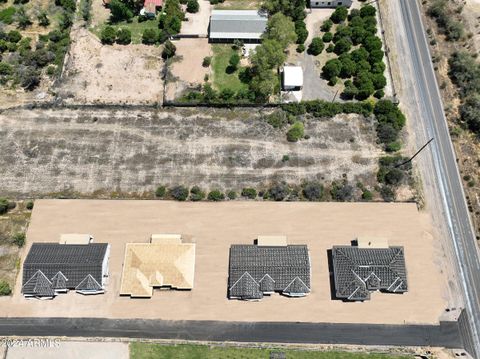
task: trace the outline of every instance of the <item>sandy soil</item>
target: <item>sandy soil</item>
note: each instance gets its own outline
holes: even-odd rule
[[[52,301],[25,300],[21,294],[21,274],[13,297],[0,299],[0,315],[9,317],[20,316],[44,316],[142,318],[254,321],[344,322],[361,323],[436,323],[446,304],[443,298],[443,278],[434,260],[433,238],[427,216],[418,213],[415,204],[372,204],[237,202],[209,203],[185,203],[160,201],[39,200],[35,204],[32,220],[27,235],[29,247],[32,242],[56,242],[62,232],[92,233],[96,242],[111,243],[110,276],[106,294],[97,296],[83,296],[73,293],[59,296]],[[252,243],[258,234],[286,234],[291,244],[308,244],[312,267],[312,292],[308,297],[295,299],[274,295],[259,302],[245,302],[226,299],[229,246],[234,243]],[[347,303],[331,300],[326,250],[335,244],[348,244],[359,235],[387,236],[390,244],[405,246],[409,286],[409,292],[403,295],[373,294],[371,301],[363,303]],[[136,300],[118,296],[125,242],[146,242],[152,233],[167,233],[181,233],[186,239],[196,242],[196,267],[194,288],[191,292],[157,291],[150,300]]]
[[[96,27],[100,25],[102,25],[108,20],[110,16],[110,12],[108,8],[104,6],[103,1],[104,0],[92,0],[91,17],[92,15],[91,22],[92,27]]]
[[[328,19],[331,15],[335,9],[320,9],[317,8],[313,9],[308,9],[307,16],[305,20],[306,26],[309,33],[306,42],[306,46],[311,42],[312,38],[320,34],[321,34],[320,28],[324,20]]]
[[[177,47],[176,55],[182,58],[178,61],[174,62],[170,68],[171,73],[174,77],[178,77],[179,81],[183,81],[191,85],[203,84],[205,75],[210,72],[209,68],[202,67],[203,57],[212,56],[211,46],[206,38],[198,39],[193,39],[185,38],[175,42],[175,46]]]
[[[375,186],[378,157],[383,153],[377,145],[373,123],[358,115],[339,115],[332,119],[313,119],[306,122],[305,133],[310,135],[310,139],[292,143],[286,140],[285,130],[274,129],[260,118],[263,114],[249,110],[204,110],[200,112],[188,109],[155,111],[64,110],[38,110],[10,111],[0,114],[4,141],[0,141],[0,167],[4,170],[0,184],[0,191],[5,195],[22,195],[45,194],[70,190],[87,193],[99,190],[140,192],[152,189],[159,185],[198,185],[204,188],[239,189],[252,186],[258,188],[276,181],[298,184],[304,180],[317,179],[323,181],[336,180],[346,175],[353,185],[360,180],[367,186]],[[289,161],[282,162],[283,155],[289,155]]]
[[[62,76],[60,87],[57,91],[59,96],[72,103],[111,103],[120,104],[125,103],[134,104],[159,103],[162,99],[163,84],[162,77],[163,62],[161,58],[161,48],[152,46],[140,45],[121,46],[123,45],[103,46],[96,37],[83,27],[72,30],[72,42],[67,63]]]
[[[186,17],[188,20],[182,23],[182,27],[181,32],[182,35],[193,35],[208,36],[208,29],[210,17],[212,6],[208,0],[200,0],[199,2],[200,8],[198,13],[192,14],[185,11]]]
[[[76,359],[80,358],[99,359],[129,359],[129,348],[128,343],[116,342],[91,342],[83,341],[79,342],[58,340],[53,339],[47,344],[53,347],[32,346],[28,346],[26,341],[25,346],[16,345],[8,348],[8,353],[2,358],[7,359],[22,359],[26,358],[47,359]]]

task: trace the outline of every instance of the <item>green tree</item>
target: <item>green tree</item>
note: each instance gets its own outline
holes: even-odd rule
[[[296,42],[297,36],[295,30],[295,25],[291,19],[281,13],[276,13],[268,20],[265,38],[278,41],[284,49],[290,44]]]
[[[297,36],[296,44],[304,44],[309,34],[304,21],[303,20],[299,20],[295,22],[295,32]]]
[[[333,23],[337,23],[337,24],[346,20],[348,15],[348,9],[344,6],[340,6],[338,7],[337,7],[330,17],[330,19]]]
[[[350,100],[357,96],[358,92],[358,90],[355,86],[351,80],[347,80],[344,84],[345,86],[344,90],[342,93],[342,97],[346,99]]]
[[[374,50],[381,50],[382,46],[382,42],[380,38],[376,36],[368,36],[364,39],[363,44],[365,48],[369,53],[373,51]]]
[[[112,45],[115,42],[117,34],[116,33],[115,29],[111,26],[106,26],[106,27],[102,29],[100,37],[101,38],[101,42],[104,44]]]
[[[322,69],[322,75],[325,79],[330,80],[335,77],[339,76],[341,69],[341,62],[337,59],[331,59],[326,62]]]
[[[323,35],[322,39],[324,42],[328,42],[332,41],[333,37],[333,34],[331,32],[327,32]]]
[[[370,77],[374,86],[375,90],[379,90],[384,88],[386,86],[387,82],[386,78],[385,77],[382,73],[378,74],[371,74]]]
[[[186,7],[187,12],[192,13],[197,13],[199,10],[199,4],[198,0],[188,0],[187,5],[187,9]]]
[[[316,56],[320,54],[324,49],[324,44],[323,40],[319,37],[314,37],[307,50],[309,54]]]
[[[164,47],[162,51],[162,58],[166,59],[174,56],[176,52],[176,46],[169,40],[167,40],[164,45]]]
[[[131,33],[129,29],[125,28],[122,28],[118,30],[116,34],[116,42],[119,44],[126,45],[131,43]]]
[[[348,54],[345,54],[341,56],[340,55],[339,59],[341,63],[341,69],[339,75],[339,77],[344,78],[349,78],[353,76],[356,72],[356,64],[351,58]]]
[[[133,12],[130,9],[126,4],[119,0],[111,0],[109,4],[109,6],[111,14],[110,19],[112,23],[116,23],[122,21],[126,21],[130,20],[133,16]]]
[[[360,15],[361,17],[374,16],[376,15],[376,8],[371,5],[365,5],[361,7],[360,11]]]
[[[333,24],[332,20],[328,19],[324,21],[321,26],[321,31],[326,32],[330,31],[333,25]]]
[[[9,64],[5,62],[0,62],[0,76],[7,76],[12,74],[13,72],[13,67]]]
[[[17,43],[22,39],[22,35],[16,30],[12,30],[7,33],[7,40],[12,43]]]
[[[155,196],[159,198],[163,198],[165,196],[166,192],[166,187],[164,186],[158,186],[155,191]]]
[[[355,78],[353,83],[357,87],[358,91],[357,96],[356,94],[356,99],[360,100],[364,100],[371,96],[374,93],[375,89],[372,81],[370,78],[369,73],[365,72],[360,72]]]
[[[229,65],[233,71],[236,71],[240,62],[240,57],[235,51],[231,56],[229,60]]]
[[[270,39],[268,40],[264,40],[262,44],[256,48],[251,57],[251,62],[254,68],[267,69],[273,69],[278,67],[283,64],[286,58],[286,55],[282,46],[279,42],[275,40]]]
[[[250,89],[255,95],[255,100],[258,102],[266,102],[270,96],[270,95],[274,93],[275,89],[278,84],[278,79],[275,75],[271,69],[266,69],[258,68],[254,70],[254,73],[250,82]]]
[[[287,140],[290,142],[296,142],[304,136],[304,126],[302,122],[298,121],[296,121],[290,128],[287,132]]]
[[[152,45],[156,43],[157,41],[158,35],[156,30],[154,29],[148,28],[144,30],[142,36],[142,43],[148,45]]]
[[[349,52],[352,46],[352,44],[350,40],[346,38],[342,38],[335,44],[334,48],[334,52],[338,55]]]

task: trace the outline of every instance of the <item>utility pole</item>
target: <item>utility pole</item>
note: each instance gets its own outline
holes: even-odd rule
[[[338,88],[331,102],[333,103],[334,102],[339,91],[339,90]]]
[[[433,138],[431,138],[428,142],[421,147],[412,157],[405,161],[401,163],[396,165],[395,168],[402,166],[410,162],[425,148],[435,139]]]

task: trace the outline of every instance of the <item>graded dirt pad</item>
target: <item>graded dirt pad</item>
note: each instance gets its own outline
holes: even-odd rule
[[[109,104],[153,104],[161,102],[163,89],[162,73],[163,65],[160,47],[141,45],[102,45],[96,37],[84,28],[72,29],[71,35],[72,41],[62,79],[59,81],[60,86],[56,91],[58,95],[68,103]]]
[[[179,58],[179,60],[174,62],[170,67],[171,74],[180,81],[186,82],[190,85],[201,85],[204,81],[204,76],[210,72],[208,67],[202,67],[203,57],[212,56],[211,46],[208,42],[208,39],[200,38],[184,38],[174,42],[177,49],[176,54]]]
[[[21,274],[19,276],[13,297],[0,299],[0,316],[33,316],[139,318],[175,320],[272,321],[370,323],[436,323],[446,304],[443,298],[443,278],[435,262],[434,240],[426,214],[420,214],[414,204],[262,202],[249,201],[186,203],[163,201],[42,200],[37,200],[27,235],[28,242],[25,254],[33,242],[57,242],[61,233],[88,233],[93,235],[95,243],[108,242],[111,246],[107,291],[104,295],[84,296],[71,292],[49,301],[25,300],[21,294]],[[310,252],[312,275],[312,293],[304,298],[289,298],[274,294],[259,302],[245,302],[227,299],[228,256],[230,244],[251,244],[259,234],[285,234],[290,244],[307,244]],[[337,244],[348,244],[358,236],[388,237],[389,245],[404,245],[409,292],[402,295],[374,293],[370,301],[362,303],[347,303],[331,300],[327,255],[327,250]],[[148,242],[151,233],[181,233],[186,240],[196,243],[195,283],[192,291],[155,291],[151,299],[138,300],[118,296],[126,242]]]
[[[294,143],[286,141],[286,130],[275,129],[262,120],[259,111],[243,110],[176,110],[152,111],[64,110],[42,110],[8,111],[0,114],[1,134],[4,140],[0,142],[0,166],[3,170],[0,191],[5,195],[43,195],[55,192],[74,191],[86,193],[102,190],[140,193],[155,188],[159,185],[198,185],[206,189],[240,190],[244,187],[260,188],[278,180],[298,185],[303,180],[333,180],[345,177],[354,184],[360,179],[367,186],[375,186],[378,157],[384,152],[375,144],[376,138],[373,122],[359,115],[340,115],[332,119],[307,119],[305,132],[311,138]],[[281,161],[284,155],[289,155],[289,161]]]

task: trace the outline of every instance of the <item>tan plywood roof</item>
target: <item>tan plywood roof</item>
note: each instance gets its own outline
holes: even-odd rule
[[[59,243],[62,244],[89,244],[92,240],[92,236],[88,234],[87,234],[68,233],[70,234],[61,234]]]
[[[282,235],[259,235],[257,238],[257,245],[260,246],[287,246],[287,237]]]
[[[357,246],[360,248],[389,248],[388,241],[385,237],[377,237],[363,236],[357,238]]]
[[[120,291],[120,295],[129,295],[132,297],[152,297],[154,287],[168,286],[177,289],[192,289],[194,281],[195,253],[195,243],[173,243],[168,241],[164,242],[159,242],[150,243],[126,243],[125,258],[123,268],[122,279]]]

